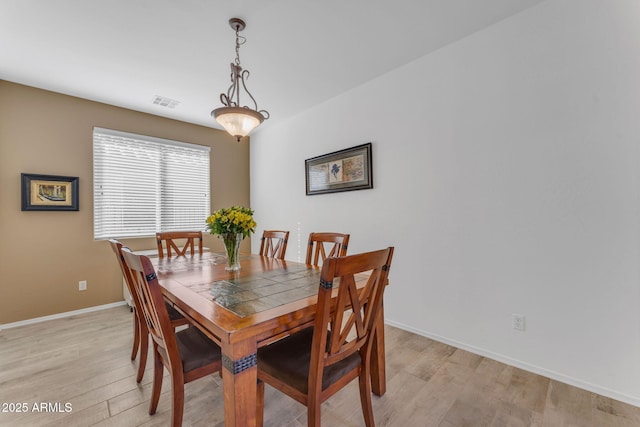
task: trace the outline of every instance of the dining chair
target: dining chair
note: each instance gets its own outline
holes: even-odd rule
[[[158,255],[160,258],[164,258],[163,241],[166,247],[167,257],[172,258],[172,248],[175,252],[175,256],[186,256],[188,248],[190,250],[190,254],[195,255],[195,240],[198,239],[198,251],[201,256],[203,253],[203,248],[202,231],[173,231],[169,232],[156,232],[156,238],[158,251]],[[174,240],[179,240],[181,239],[186,239],[182,247],[178,246]]]
[[[312,232],[309,236],[305,262],[310,265],[317,266],[328,257],[337,257],[346,255],[349,238],[349,234],[336,233],[332,232]],[[326,248],[330,248],[328,253]]]
[[[390,247],[383,250],[343,257],[328,257],[322,265],[317,301],[314,325],[258,350],[257,356],[258,376],[257,412],[256,416],[258,423],[262,423],[264,408],[264,382],[308,407],[308,426],[320,426],[321,404],[353,380],[359,377],[360,398],[366,427],[374,427],[374,420],[371,399],[371,353],[377,317],[381,314],[383,295],[386,286],[394,249]],[[369,273],[365,287],[360,290],[356,288],[356,274]]]
[[[147,360],[148,350],[148,331],[146,322],[141,321],[141,308],[138,296],[133,287],[132,274],[125,262],[122,251],[124,246],[121,242],[113,239],[108,241],[117,258],[123,277],[133,301],[133,305],[132,309],[134,317],[134,338],[131,356],[131,360],[135,360],[139,350],[140,352],[140,357],[136,381],[140,383],[144,375]],[[166,303],[167,309],[171,323],[174,328],[183,325],[188,325],[189,321],[178,311],[171,305],[171,304]]]
[[[172,426],[181,426],[184,408],[184,384],[222,370],[221,348],[194,326],[176,332],[171,324],[162,292],[153,265],[147,256],[134,254],[127,247],[122,250],[125,262],[131,272],[133,286],[141,307],[141,312],[153,341],[154,355],[154,375],[152,392],[148,414],[152,415],[156,412],[161,392],[164,368],[169,371],[172,385]]]
[[[261,239],[261,244],[259,252],[260,255],[279,259],[284,259],[288,241],[289,231],[269,230],[265,230]]]

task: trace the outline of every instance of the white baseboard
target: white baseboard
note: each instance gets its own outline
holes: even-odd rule
[[[76,315],[98,311],[120,306],[128,304],[124,301],[113,303],[98,306],[90,307],[82,309],[50,315],[16,322],[4,324],[0,325],[0,330],[12,328],[46,321],[68,317]]]
[[[441,336],[424,331],[396,322],[384,320],[386,324],[444,343],[470,352],[494,360],[567,384],[607,397],[638,407],[640,407],[640,397],[632,396],[613,390],[603,387],[550,370],[523,362],[500,354],[494,353],[485,349],[467,345],[467,344]]]

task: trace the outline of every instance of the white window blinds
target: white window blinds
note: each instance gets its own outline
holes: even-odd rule
[[[209,147],[105,129],[95,127],[93,133],[94,193],[94,239],[152,236],[158,231],[189,230],[204,230],[206,217],[210,214],[210,178]]]

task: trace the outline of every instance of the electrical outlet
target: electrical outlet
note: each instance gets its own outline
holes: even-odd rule
[[[523,331],[525,330],[525,316],[518,314],[512,314],[512,328],[516,330]]]
[[[83,281],[79,281],[79,291],[83,291],[87,289],[87,281],[85,280],[81,280]]]

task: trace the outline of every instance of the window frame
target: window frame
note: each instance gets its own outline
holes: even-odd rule
[[[211,147],[98,127],[93,128],[93,164],[94,240],[102,240],[112,238],[135,238],[150,237],[161,231],[204,230],[206,217],[210,212],[211,195],[210,174],[211,161],[210,157]]]

